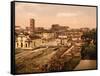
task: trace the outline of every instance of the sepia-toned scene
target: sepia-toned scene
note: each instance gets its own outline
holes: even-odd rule
[[[16,73],[29,73],[56,72],[62,72],[82,70],[92,70],[97,69],[97,43],[96,20],[96,7],[92,6],[82,6],[66,5],[50,4],[30,3],[24,3],[16,2],[15,5],[15,63]]]

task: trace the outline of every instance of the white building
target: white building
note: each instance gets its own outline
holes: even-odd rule
[[[31,44],[32,42],[28,35],[23,35],[25,34],[21,33],[16,37],[16,48],[23,48],[23,49],[27,48],[31,48]]]

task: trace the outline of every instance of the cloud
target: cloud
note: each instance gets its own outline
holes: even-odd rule
[[[60,17],[73,17],[79,15],[76,13],[68,13],[60,12],[62,13],[57,13],[57,15],[55,16]]]

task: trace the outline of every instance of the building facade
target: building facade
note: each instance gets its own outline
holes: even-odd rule
[[[16,48],[23,48],[23,49],[27,48],[31,48],[31,44],[32,42],[28,35],[23,35],[25,34],[21,33],[16,37]]]

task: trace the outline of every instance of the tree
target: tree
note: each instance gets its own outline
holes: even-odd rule
[[[96,29],[93,29],[87,32],[84,32],[82,36],[81,37],[84,42],[84,43],[81,50],[82,59],[96,59],[97,57],[97,53],[96,49],[97,51],[96,44],[96,40],[97,34],[96,33]]]
[[[88,43],[89,45],[90,43],[93,39],[93,43],[96,44],[96,40],[97,34],[96,33],[96,29],[93,29],[87,32],[83,32],[83,36],[82,34],[81,38],[83,41]]]

